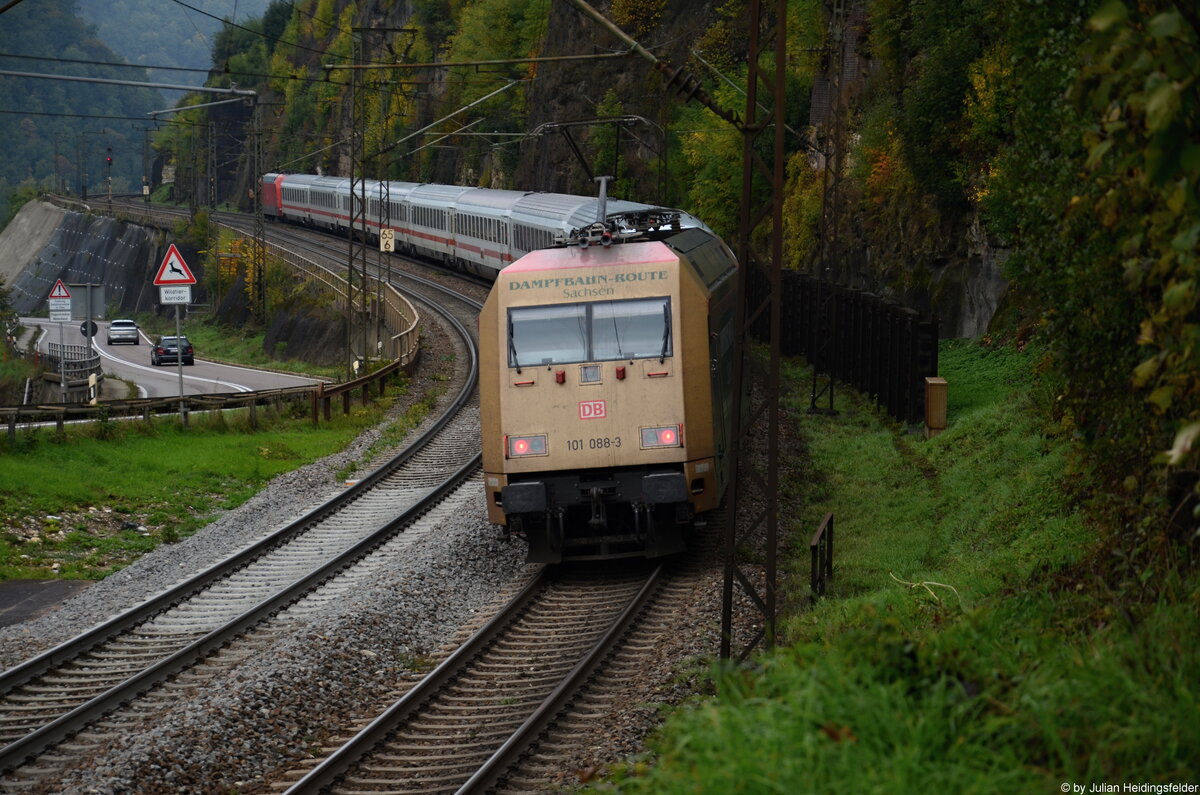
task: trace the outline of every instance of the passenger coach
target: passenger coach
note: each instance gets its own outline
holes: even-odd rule
[[[376,242],[384,224],[393,230],[397,250],[439,261],[490,280],[502,269],[529,252],[546,247],[597,220],[600,200],[594,197],[405,182],[365,180],[353,183],[356,196],[351,196],[352,181],[348,178],[297,174],[266,173],[261,180],[262,199],[265,217],[343,233],[348,230],[354,217],[363,217],[361,232]],[[606,201],[606,214],[655,214],[661,209],[634,201]],[[704,227],[696,218],[675,211],[675,221],[680,228]],[[365,199],[364,213],[352,213],[352,208]]]

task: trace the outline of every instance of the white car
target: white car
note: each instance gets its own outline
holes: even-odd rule
[[[135,321],[126,319],[111,320],[107,334],[107,343],[111,345],[119,342],[130,343],[137,345],[140,344],[140,333],[139,328]]]

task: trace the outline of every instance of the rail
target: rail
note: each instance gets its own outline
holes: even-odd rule
[[[820,524],[810,541],[811,563],[810,583],[811,593],[811,600],[815,603],[817,599],[825,594],[828,583],[832,580],[833,567],[834,519],[833,513],[827,513]]]
[[[182,402],[184,412],[247,408],[251,427],[258,428],[257,407],[264,405],[279,405],[286,400],[310,403],[313,425],[319,425],[322,416],[326,422],[332,418],[332,399],[340,397],[344,414],[349,414],[352,396],[360,392],[362,404],[368,405],[373,386],[381,396],[386,388],[386,378],[400,374],[410,375],[416,364],[415,357],[406,362],[395,360],[373,372],[353,380],[337,384],[317,383],[310,385],[245,392],[217,393],[165,397],[109,400],[95,404],[71,403],[43,403],[34,405],[0,406],[0,421],[6,425],[9,438],[15,438],[18,425],[55,422],[58,432],[62,431],[66,422],[140,417],[144,422],[159,414],[177,413]]]
[[[50,342],[48,354],[43,360],[48,368],[48,374],[56,378],[61,374],[68,380],[81,380],[86,381],[89,375],[101,373],[100,355],[89,346],[73,344],[62,345]]]
[[[512,626],[537,600],[538,594],[546,585],[547,569],[543,566],[517,595],[441,663],[347,742],[311,769],[286,791],[285,795],[303,795],[324,791],[357,765],[360,760],[421,710],[441,689],[461,676],[471,666],[479,663],[486,650],[502,639]],[[465,783],[445,781],[444,791],[468,793],[493,791],[494,786],[580,690],[617,645],[624,633],[638,618],[666,578],[664,567],[658,566],[651,573],[625,608],[609,624],[607,628],[582,654],[579,660],[559,683],[531,710],[529,715],[469,777]],[[469,761],[462,759],[461,765],[464,769]]]
[[[165,678],[178,674],[252,627],[264,621],[358,561],[430,509],[477,470],[480,460],[478,455],[407,509],[355,544],[235,618],[131,676],[127,681],[76,707],[0,750],[0,772],[10,772],[33,756],[75,734],[82,727],[135,698]],[[351,491],[340,494],[245,551],[215,565],[199,575],[88,632],[4,673],[3,677],[9,688],[28,680],[83,651],[152,616],[202,587],[204,582],[216,581],[278,543],[280,539],[293,537],[310,524],[314,515],[333,513],[388,474],[385,469],[379,469]]]

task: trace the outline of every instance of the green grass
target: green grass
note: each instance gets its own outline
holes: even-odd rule
[[[386,397],[365,408],[355,404],[349,417],[334,411],[331,421],[313,428],[306,405],[280,414],[258,409],[259,430],[251,430],[246,411],[191,415],[191,428],[182,429],[177,418],[156,418],[151,423],[110,421],[70,427],[61,438],[51,429],[20,431],[14,441],[0,436],[0,579],[55,576],[98,579],[125,565],[158,544],[183,539],[211,520],[215,512],[239,506],[274,476],[299,467],[345,447],[362,430],[381,421],[386,406],[408,386],[391,387]]]
[[[391,422],[382,431],[378,439],[373,442],[358,460],[350,462],[339,471],[338,477],[343,480],[347,479],[367,465],[384,450],[394,448],[426,419],[436,406],[439,398],[445,391],[439,387],[431,390],[420,399],[408,407],[402,415]]]
[[[9,354],[6,345],[0,355],[0,402],[7,404],[19,404],[24,398],[24,386],[27,379],[40,377],[40,371],[28,361]]]
[[[297,359],[279,359],[268,356],[263,349],[265,332],[229,328],[210,323],[193,320],[182,325],[182,333],[190,339],[199,357],[268,369],[274,369],[339,380],[345,373],[345,365],[324,366],[311,364]],[[157,334],[175,334],[174,319],[154,317],[145,319],[144,331],[153,337]]]
[[[943,345],[940,372],[949,382],[949,428],[931,441],[907,434],[848,391],[839,392],[837,418],[807,415],[804,371],[789,362],[786,380],[796,387],[784,400],[808,447],[785,479],[806,489],[807,502],[785,522],[805,539],[826,511],[835,512],[835,573],[830,595],[809,608],[807,550],[801,544],[782,581],[793,585],[779,648],[749,668],[712,668],[717,695],[675,711],[645,757],[621,769],[595,789],[628,792],[1059,792],[1061,784],[1196,782],[1200,769],[1200,642],[1198,601],[1152,606],[1136,618],[1089,572],[1094,533],[1069,497],[1067,441],[1046,434],[1035,411],[1037,351],[990,350],[963,342]],[[1173,591],[1200,593],[1194,580]]]

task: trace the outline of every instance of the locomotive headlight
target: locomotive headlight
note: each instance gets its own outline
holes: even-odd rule
[[[641,448],[682,447],[682,441],[681,426],[677,425],[646,428],[641,428]]]
[[[547,455],[547,435],[525,435],[523,436],[506,436],[506,443],[507,457],[511,458],[531,456],[542,456]]]

